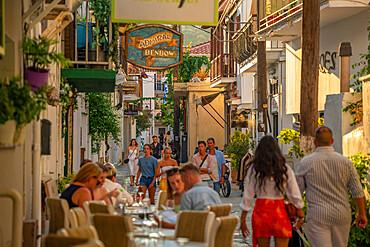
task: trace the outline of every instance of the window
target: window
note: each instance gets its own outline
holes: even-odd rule
[[[270,94],[273,95],[278,94],[278,79],[274,77],[275,78],[272,78],[268,81],[270,81]]]
[[[49,120],[43,119],[41,121],[41,155],[50,155],[51,153],[50,147],[51,145],[51,123]]]

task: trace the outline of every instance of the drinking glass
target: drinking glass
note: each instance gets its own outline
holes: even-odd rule
[[[138,202],[140,207],[141,206],[144,204],[142,203],[143,197],[142,199],[143,192],[138,192],[139,198],[139,202]]]
[[[166,203],[167,209],[168,210],[169,210],[173,211],[174,207],[174,200],[170,199],[169,200],[168,199]]]
[[[180,238],[176,238],[176,241],[179,243],[180,247],[184,247],[184,246],[188,241],[189,243],[189,239],[188,238],[184,238],[178,237]]]

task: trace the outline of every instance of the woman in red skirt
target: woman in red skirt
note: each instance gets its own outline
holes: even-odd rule
[[[265,136],[260,140],[246,175],[245,182],[243,200],[240,206],[243,211],[241,217],[241,224],[240,228],[245,239],[249,235],[249,231],[246,225],[246,218],[247,212],[251,211],[255,194],[257,197],[252,216],[252,228],[253,246],[270,247],[270,238],[274,237],[275,246],[280,247],[284,247],[288,246],[289,238],[292,237],[292,230],[291,223],[284,205],[284,196],[286,195],[291,203],[297,207],[298,225],[302,224],[304,216],[302,209],[304,205],[298,185],[296,181],[294,173],[290,167],[285,164],[285,159],[282,154],[275,138],[270,136]]]

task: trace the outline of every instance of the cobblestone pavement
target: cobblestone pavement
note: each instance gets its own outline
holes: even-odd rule
[[[241,209],[240,209],[239,205],[242,199],[240,190],[238,188],[235,183],[232,183],[232,190],[231,195],[227,198],[221,196],[221,201],[224,203],[229,203],[233,204],[233,208],[231,214],[240,217],[241,213]],[[234,234],[234,246],[236,247],[247,246],[252,246],[252,240],[250,235],[245,241],[242,236],[238,230],[239,228],[239,224]],[[118,166],[117,169],[117,182],[123,184],[126,179],[127,179],[129,185],[130,181],[130,180],[128,176],[128,170],[127,165],[122,165],[124,166]],[[247,214],[247,224],[249,229],[251,230],[251,214]],[[137,186],[129,186],[128,184],[128,192],[137,192]]]

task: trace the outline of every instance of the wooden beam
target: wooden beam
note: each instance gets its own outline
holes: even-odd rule
[[[300,119],[300,133],[301,137],[300,142],[301,151],[303,151],[304,155],[308,155],[313,152],[315,148],[313,140],[314,140],[314,132],[318,125],[318,91],[319,61],[319,55],[320,15],[320,0],[303,0],[302,32],[302,53],[301,76],[301,90]]]
[[[264,135],[267,133],[267,111],[264,109],[267,109],[267,75],[266,68],[267,64],[266,57],[266,41],[258,41],[257,44],[257,59],[258,63],[257,63],[258,85],[258,116],[257,114],[258,122],[258,132]]]

